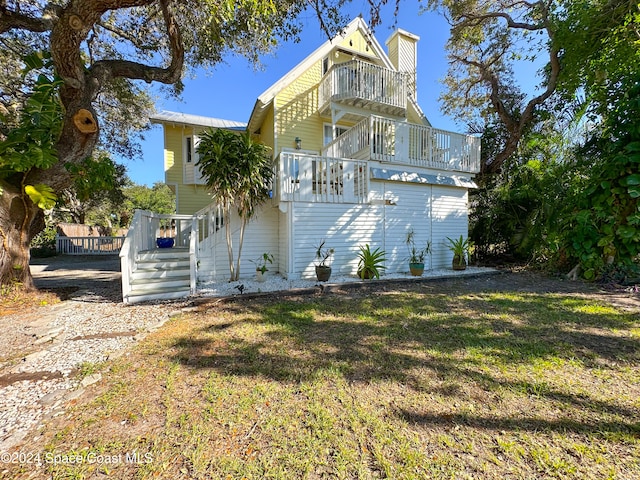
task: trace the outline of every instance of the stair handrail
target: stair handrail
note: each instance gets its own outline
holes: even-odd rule
[[[131,291],[131,277],[135,268],[135,261],[143,243],[144,232],[143,217],[152,215],[150,211],[136,209],[130,226],[126,235],[121,249],[119,255],[121,263],[121,278],[123,303],[129,303],[128,298]]]
[[[190,274],[190,294],[193,295],[196,293],[199,262],[199,250],[198,246],[199,238],[199,223],[197,215],[193,215],[192,220],[191,233],[189,241]]]

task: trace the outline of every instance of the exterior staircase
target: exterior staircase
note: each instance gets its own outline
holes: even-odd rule
[[[131,278],[129,282],[130,290],[124,302],[128,303],[136,303],[145,301],[173,299],[187,297],[190,293],[190,256],[188,248],[176,247],[138,251],[135,262],[136,268],[131,274]]]

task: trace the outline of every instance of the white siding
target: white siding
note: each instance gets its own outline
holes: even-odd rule
[[[240,273],[240,278],[250,278],[255,276],[255,265],[249,260],[257,260],[265,251],[274,255],[274,264],[268,266],[269,271],[273,273],[279,272],[281,256],[278,241],[279,213],[268,201],[256,214],[253,220],[249,222],[245,230]],[[216,234],[214,246],[209,252],[200,252],[199,278],[201,282],[228,280],[230,275],[225,231],[223,227]],[[233,215],[232,223],[234,258],[237,258],[240,224],[237,215]]]
[[[390,273],[407,272],[409,254],[405,241],[409,229],[414,228],[417,248],[422,248],[429,239],[432,246],[432,253],[425,263],[427,268],[450,268],[452,256],[446,245],[446,237],[455,238],[468,235],[467,190],[462,188],[410,183],[373,181],[371,185],[370,204],[356,204],[287,202],[278,209],[269,204],[262,209],[247,227],[241,265],[241,278],[252,278],[255,268],[248,260],[258,258],[264,251],[275,255],[275,264],[269,268],[271,272],[278,272],[290,278],[315,278],[314,264],[315,248],[322,239],[326,239],[326,246],[335,249],[332,266],[335,275],[356,275],[359,245],[369,244],[372,249],[380,247],[386,251],[386,271]],[[200,262],[200,281],[225,280],[229,277],[228,262],[224,230],[219,230],[214,251],[202,256]],[[238,223],[234,218],[234,247],[237,255]]]
[[[357,254],[359,250],[359,245],[369,244],[372,249],[383,246],[383,224],[381,220],[383,213],[383,205],[358,205],[307,203],[295,203],[293,213],[294,227],[293,234],[294,256],[293,275],[309,278],[315,278],[314,262],[315,258],[315,248],[322,239],[326,239],[326,247],[335,249],[332,264],[334,274],[355,275],[357,268]]]
[[[431,227],[430,208],[431,186],[413,183],[385,182],[384,187],[385,208],[384,215],[385,233],[386,271],[390,273],[401,272],[408,272],[408,263],[409,251],[405,242],[408,231],[413,228],[415,235],[416,248],[423,248],[431,238]],[[427,256],[425,260],[425,268],[430,268],[430,260]]]
[[[465,239],[468,235],[468,216],[467,212],[468,196],[466,189],[452,187],[436,186],[432,186],[432,240],[433,254],[432,256],[433,268],[442,268],[451,267],[452,254],[447,247],[446,238],[459,238],[461,234]]]

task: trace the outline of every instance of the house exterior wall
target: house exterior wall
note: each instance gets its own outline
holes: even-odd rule
[[[444,268],[451,267],[452,258],[452,254],[447,247],[446,237],[454,239],[459,238],[461,234],[466,238],[468,234],[468,189],[440,186],[432,186],[432,244],[434,249],[434,253],[432,257],[433,268]]]
[[[176,200],[176,214],[192,214],[211,203],[211,198],[204,185],[185,184],[184,171],[184,143],[186,137],[199,133],[200,130],[194,130],[193,127],[164,125],[164,137],[165,147],[164,151],[165,163],[165,183],[175,186]]]
[[[357,270],[357,254],[361,245],[369,244],[371,249],[380,248],[385,251],[386,259],[385,265],[387,273],[407,273],[409,252],[406,242],[406,236],[410,229],[414,229],[416,248],[423,248],[429,241],[432,253],[426,257],[425,265],[426,269],[450,267],[452,257],[446,241],[446,237],[455,238],[467,235],[468,227],[467,204],[468,200],[467,189],[407,182],[371,181],[370,203],[357,205],[295,202],[288,203],[287,212],[290,216],[288,223],[291,227],[281,230],[280,238],[292,246],[290,250],[280,245],[281,251],[292,251],[292,266],[285,271],[290,278],[314,278],[315,247],[322,239],[326,239],[326,246],[336,250],[331,264],[336,275],[355,275]]]
[[[317,85],[321,76],[321,62],[317,62],[278,94],[275,99],[275,130],[277,138],[277,147],[280,152],[284,148],[295,148],[295,137],[302,138],[302,149],[319,152],[322,145],[322,122],[318,112],[318,92]]]
[[[273,115],[269,114],[267,118],[272,118],[275,125],[276,147],[275,155],[287,148],[295,148],[295,138],[299,137],[302,141],[302,149],[306,151],[319,152],[323,145],[323,126],[326,120],[321,117],[318,112],[318,86],[322,76],[322,59],[316,62],[275,96]],[[366,41],[360,32],[356,32],[341,41],[341,45],[352,50],[358,51],[368,55],[372,55]],[[334,63],[341,63],[351,60],[352,56],[339,52],[337,59],[333,54],[329,60]],[[347,122],[344,126],[351,126]],[[265,120],[265,126],[269,120]],[[261,137],[263,127],[261,125]]]
[[[281,249],[279,245],[278,234],[280,219],[279,211],[271,202],[267,202],[256,213],[254,219],[247,224],[244,236],[240,273],[240,278],[254,278],[256,265],[250,260],[256,260],[266,252],[274,255],[274,264],[266,266],[273,275],[283,270]],[[223,228],[216,232],[213,243],[213,248],[207,251],[200,250],[199,255],[198,282],[223,281],[228,280],[230,275],[225,229]],[[240,220],[237,214],[233,212],[231,223],[234,258],[237,258],[239,243]]]

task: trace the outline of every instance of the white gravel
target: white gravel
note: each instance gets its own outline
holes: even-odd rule
[[[43,420],[60,412],[68,401],[82,393],[83,388],[75,372],[84,365],[101,363],[122,353],[144,334],[159,327],[169,318],[169,314],[181,307],[179,303],[164,304],[160,303],[129,306],[104,300],[104,295],[99,295],[101,302],[85,291],[74,299],[51,307],[46,314],[28,323],[19,314],[1,318],[0,343],[11,335],[23,339],[25,350],[33,352],[24,357],[5,361],[1,369],[0,377],[4,377],[6,385],[0,387],[0,453],[5,452],[22,442],[31,429],[41,424]],[[35,379],[23,380],[19,375],[34,374]]]
[[[254,279],[243,279],[232,282],[213,282],[201,284],[198,288],[198,296],[233,296],[241,294],[239,287],[242,286],[242,294],[280,291],[313,287],[322,283],[331,284],[362,283],[361,279],[356,276],[346,276],[332,275],[328,282],[319,282],[314,279],[296,279],[288,280],[279,275],[268,275],[266,281],[260,283]],[[473,275],[495,271],[495,269],[479,267],[468,267],[465,271],[455,271],[451,269],[441,269],[425,270],[422,277],[414,277],[407,273],[387,273],[379,278],[385,280],[432,278],[441,278]]]

